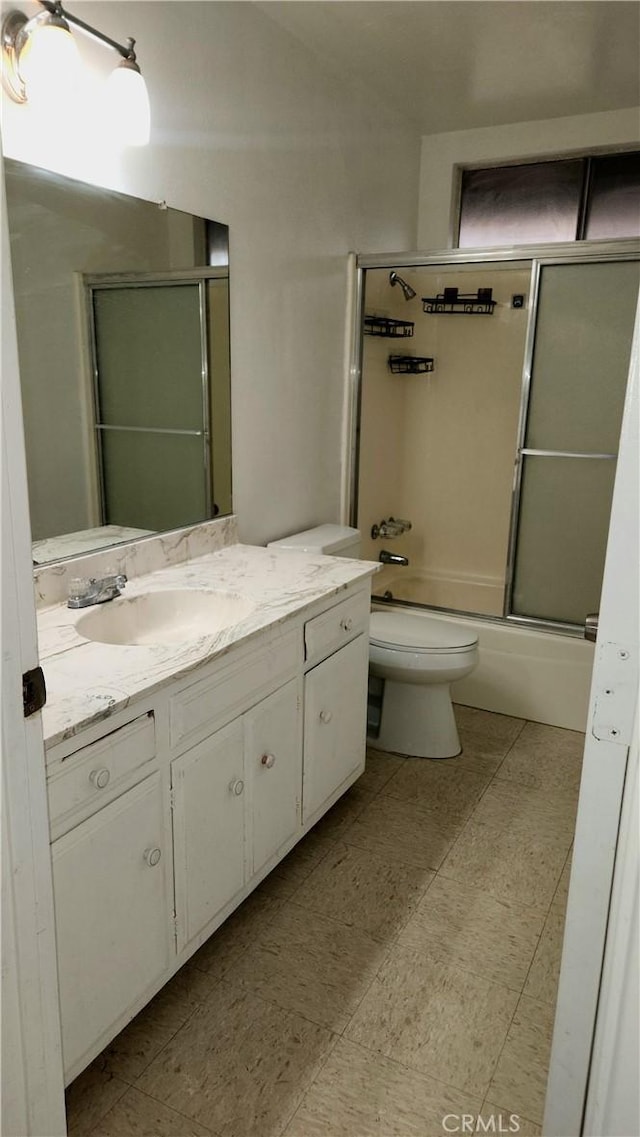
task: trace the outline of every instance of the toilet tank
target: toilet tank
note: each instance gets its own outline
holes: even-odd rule
[[[360,531],[354,528],[332,524],[324,524],[268,543],[268,547],[295,552],[342,556],[356,559],[360,559]]]

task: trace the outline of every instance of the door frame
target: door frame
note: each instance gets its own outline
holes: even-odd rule
[[[41,711],[25,719],[22,700],[22,675],[38,665],[37,637],[26,468],[4,178],[0,177],[2,266],[2,375],[0,400],[2,467],[2,765],[2,994],[3,1016],[2,1079],[2,1132],[35,1137],[63,1137],[66,1131],[49,828]]]

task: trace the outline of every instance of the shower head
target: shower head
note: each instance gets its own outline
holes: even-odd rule
[[[416,293],[407,282],[402,279],[397,272],[392,271],[389,276],[389,281],[392,286],[398,284],[401,288],[406,302],[416,297]]]

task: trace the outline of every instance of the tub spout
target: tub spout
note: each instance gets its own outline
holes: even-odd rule
[[[383,564],[389,564],[407,566],[409,562],[407,557],[397,554],[391,553],[385,550],[380,550],[379,559]]]

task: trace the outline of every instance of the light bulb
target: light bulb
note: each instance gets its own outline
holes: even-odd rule
[[[60,99],[65,100],[72,95],[78,78],[79,60],[77,45],[66,24],[60,20],[49,18],[35,24],[28,36],[19,56],[19,73],[24,83],[28,101],[47,101],[55,105]]]
[[[123,144],[133,146],[143,146],[148,144],[150,136],[150,104],[146,84],[136,64],[124,59],[108,77],[106,86],[107,106],[107,114],[111,122],[111,128]]]

